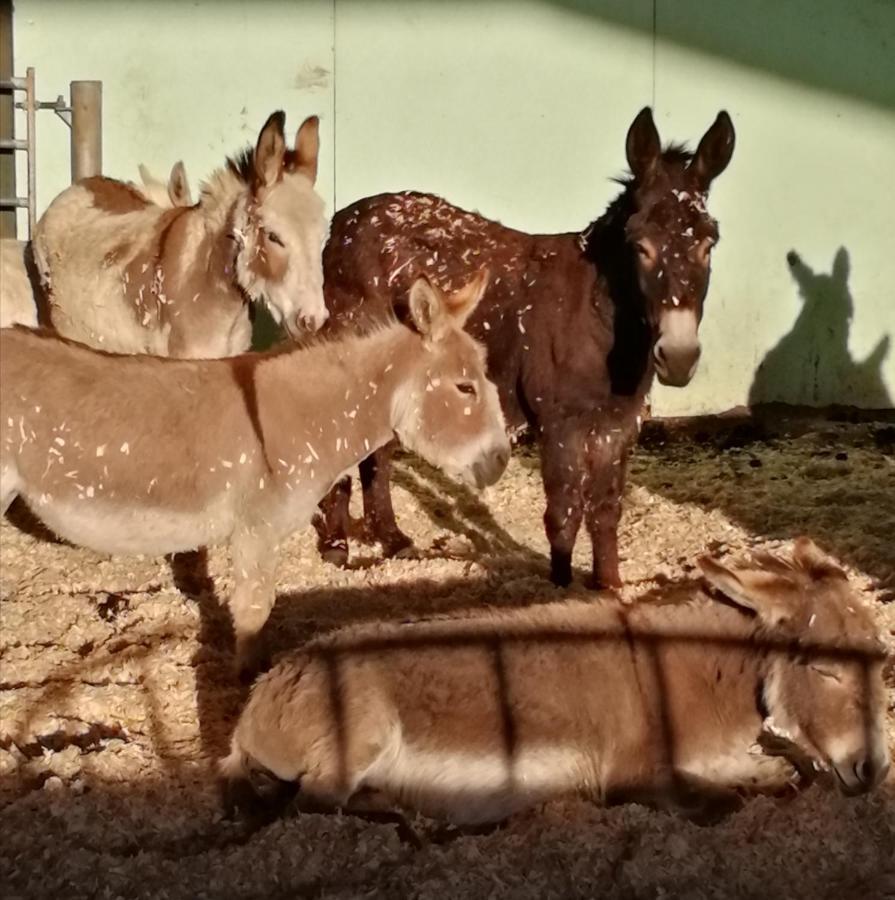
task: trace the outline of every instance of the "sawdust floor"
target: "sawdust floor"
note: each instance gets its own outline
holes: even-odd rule
[[[719,824],[707,828],[634,805],[602,810],[581,801],[560,801],[516,819],[500,831],[414,848],[400,841],[394,828],[345,817],[290,814],[252,832],[224,818],[209,764],[222,753],[244,694],[231,677],[229,621],[216,602],[230,587],[225,552],[180,562],[175,570],[163,559],[110,559],[29,534],[4,519],[2,526],[2,610],[0,694],[0,881],[6,897],[168,897],[175,898],[348,897],[870,898],[895,895],[895,785],[892,778],[872,797],[848,801],[821,784],[788,801],[759,798]],[[644,442],[633,463],[621,539],[630,594],[691,570],[695,556],[708,547],[724,554],[758,546],[773,548],[801,533],[810,534],[843,561],[878,612],[895,645],[895,461],[891,426],[823,424],[800,436],[750,443],[656,437]],[[268,630],[274,650],[344,622],[460,612],[487,604],[529,604],[561,596],[545,581],[547,545],[541,528],[542,496],[536,458],[523,447],[500,483],[481,496],[458,487],[425,466],[405,460],[399,465],[397,503],[400,521],[431,557],[379,563],[372,549],[353,544],[354,569],[340,572],[319,562],[312,532],[290,540],[279,570],[279,599]],[[582,540],[576,562],[584,574],[590,555]]]

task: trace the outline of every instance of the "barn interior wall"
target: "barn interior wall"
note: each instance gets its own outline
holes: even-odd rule
[[[35,65],[40,99],[54,99],[74,79],[101,79],[104,84],[104,162],[107,175],[134,179],[140,161],[162,176],[178,157],[185,161],[193,186],[241,144],[253,140],[269,111],[283,107],[291,128],[312,111],[322,117],[320,188],[331,210],[379,190],[428,189],[519,228],[536,231],[581,229],[601,211],[617,190],[609,179],[624,169],[624,132],[639,107],[651,103],[662,136],[695,142],[721,107],[730,110],[739,136],[733,163],[716,184],[709,204],[722,229],[702,331],[703,357],[699,372],[687,390],[656,388],[653,411],[663,416],[715,412],[756,400],[891,407],[895,383],[895,268],[892,172],[895,167],[895,5],[887,0],[713,0],[496,0],[445,2],[398,0],[227,0],[106,2],[102,0],[16,0],[14,21],[16,70]],[[68,134],[52,113],[42,113],[38,124],[38,211],[69,183]]]

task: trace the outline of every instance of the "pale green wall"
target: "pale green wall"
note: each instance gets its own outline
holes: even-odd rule
[[[292,136],[304,117],[317,112],[321,117],[321,191],[332,199],[332,132],[333,0],[238,2],[219,0],[16,0],[14,13],[15,61],[19,73],[34,65],[39,99],[54,99],[60,93],[68,97],[70,80],[95,79],[103,81],[103,172],[118,178],[137,180],[137,165],[143,161],[156,176],[166,178],[174,161],[183,157],[194,196],[200,179],[249,142],[253,144],[267,116],[278,107],[287,111],[287,130]],[[51,112],[38,115],[38,213],[70,182],[69,130]]]
[[[141,160],[162,174],[182,155],[195,188],[198,178],[253,136],[269,111],[282,105],[292,126],[312,111],[323,115],[322,191],[333,209],[376,191],[411,187],[434,191],[522,229],[579,229],[600,212],[616,190],[608,179],[622,170],[624,133],[637,109],[652,102],[662,136],[696,140],[721,107],[730,110],[739,134],[734,160],[715,188],[709,205],[723,228],[703,330],[703,365],[688,390],[657,389],[653,406],[660,415],[719,411],[748,401],[756,367],[781,338],[785,342],[769,360],[766,385],[785,384],[779,398],[795,402],[880,404],[895,396],[895,352],[877,344],[887,334],[895,341],[895,188],[895,4],[886,0],[536,0],[529,2],[399,2],[395,0],[319,0],[315,2],[130,2],[18,0],[15,25],[17,69],[35,64],[42,97],[55,97],[74,78],[100,78],[105,90],[105,171],[132,178]],[[68,180],[67,134],[48,113],[40,119],[39,202],[42,207]],[[785,258],[790,249],[800,253],[802,282],[812,306],[791,334],[804,302]],[[845,247],[849,264],[828,280],[839,247]],[[849,291],[855,312],[850,325],[844,318]],[[758,398],[773,399],[776,392],[764,386]],[[871,365],[856,366],[878,348]]]

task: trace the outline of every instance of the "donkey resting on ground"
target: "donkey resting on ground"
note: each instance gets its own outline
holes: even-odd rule
[[[60,536],[103,553],[168,554],[222,542],[230,545],[235,585],[230,601],[240,665],[252,664],[252,644],[274,602],[278,545],[297,529],[308,524],[319,500],[347,469],[394,437],[434,464],[481,487],[496,481],[509,459],[509,445],[495,387],[484,376],[484,352],[461,327],[481,295],[481,277],[447,299],[422,278],[410,289],[410,328],[393,320],[367,333],[303,348],[208,361],[108,355],[40,333],[17,328],[0,331],[0,496],[3,511],[17,494]]]
[[[148,200],[138,188],[108,178],[93,177],[78,182],[58,195],[38,222],[34,240],[35,259],[49,299],[51,324],[61,335],[112,352],[210,358],[234,355],[249,349],[251,338],[249,301],[262,302],[293,336],[319,328],[328,315],[323,302],[321,254],[326,232],[323,201],[314,190],[318,153],[318,120],[309,117],[298,130],[294,150],[286,148],[282,111],[269,117],[254,148],[229,161],[201,186],[197,205],[163,208]]]
[[[560,586],[570,583],[572,550],[583,518],[593,543],[594,586],[619,584],[617,530],[628,454],[638,430],[640,412],[656,371],[662,383],[683,387],[694,375],[700,351],[697,333],[708,285],[711,250],[719,237],[717,223],[706,213],[705,200],[712,181],[726,168],[734,148],[734,130],[727,113],[721,112],[692,155],[676,145],[663,150],[649,109],[642,110],[627,134],[627,159],[632,173],[621,194],[584,233],[528,235],[453,206],[438,197],[414,193],[386,194],[362,200],[336,214],[323,258],[329,327],[348,326],[385,315],[413,278],[423,272],[445,289],[464,280],[473,268],[485,265],[492,271],[489,287],[467,329],[487,346],[489,375],[497,385],[509,427],[531,426],[538,434],[547,504],[545,523],[551,549],[551,578]],[[389,491],[389,452],[387,447],[360,465],[367,530],[390,556],[411,544],[396,524]],[[345,539],[350,482],[344,482],[324,504],[325,527],[320,529],[324,556],[338,564],[348,559]]]
[[[792,561],[766,555],[749,565],[732,569],[709,557],[699,561],[708,585],[693,582],[664,587],[631,608],[610,597],[481,614],[465,619],[360,626],[326,636],[280,662],[257,682],[233,735],[231,754],[220,764],[225,777],[267,790],[279,780],[296,783],[300,799],[317,808],[370,803],[369,795],[463,824],[492,822],[551,797],[578,792],[604,803],[629,799],[673,804],[709,793],[717,800],[737,791],[772,791],[816,769],[831,768],[845,793],[868,791],[884,778],[889,764],[885,732],[884,649],[872,618],[839,569],[807,539],[797,541]]]

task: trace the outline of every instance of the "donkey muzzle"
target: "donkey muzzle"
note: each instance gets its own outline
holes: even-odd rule
[[[840,788],[844,794],[852,796],[870,791],[884,780],[890,767],[890,762],[886,751],[882,750],[878,752],[859,752],[843,760],[833,762],[832,767],[838,779]]]
[[[507,445],[492,449],[485,454],[472,465],[472,477],[477,488],[481,489],[495,483],[501,476],[505,470],[510,457],[510,450]]]
[[[285,323],[288,332],[293,339],[297,339],[309,334],[315,333],[321,329],[329,317],[329,312],[325,308],[320,311],[309,313],[298,313],[291,320],[287,318]]]
[[[697,331],[699,323],[693,310],[675,309],[662,316],[659,325],[659,336],[654,346],[653,351],[656,372],[662,384],[678,387],[683,387],[689,383],[696,371],[701,352]]]

